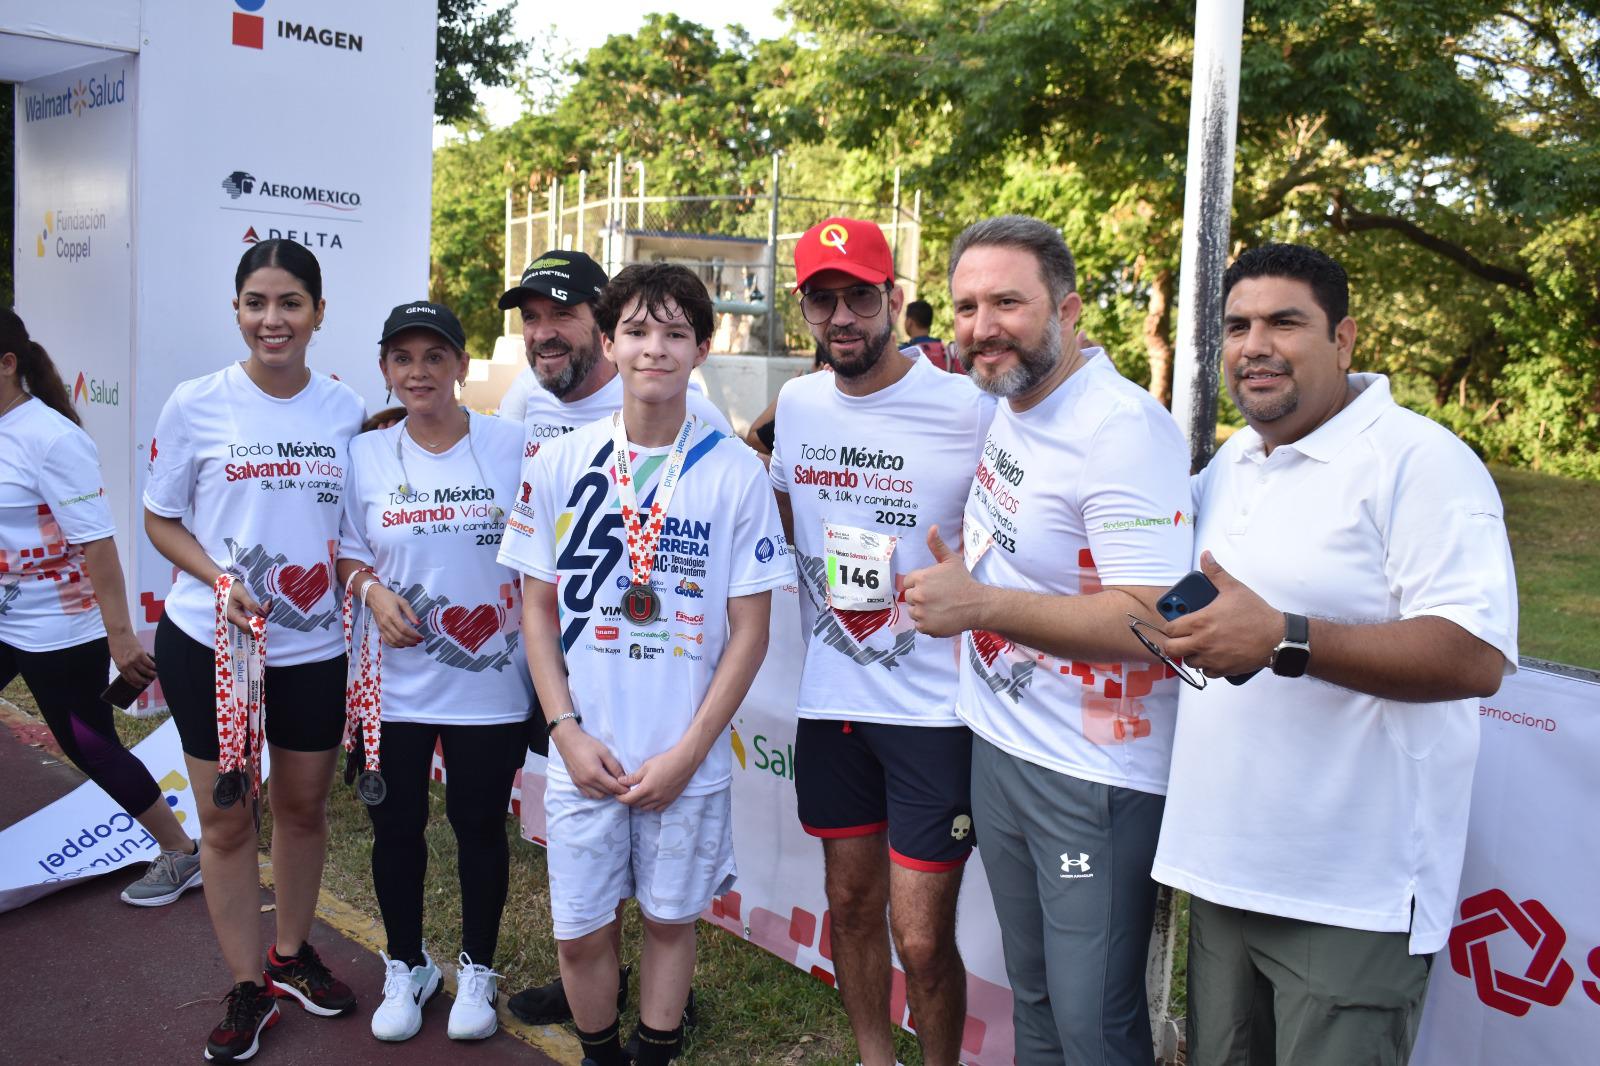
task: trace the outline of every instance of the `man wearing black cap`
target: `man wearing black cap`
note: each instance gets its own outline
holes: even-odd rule
[[[609,279],[597,263],[583,252],[552,250],[538,257],[526,267],[518,285],[505,292],[498,301],[501,310],[519,309],[529,370],[539,387],[529,389],[523,420],[525,437],[524,464],[542,444],[609,415],[623,406],[622,385],[615,366],[601,357],[601,337],[592,306]],[[510,997],[508,1005],[515,1016],[530,1024],[554,1024],[572,1019],[562,981],[558,978],[547,985],[524,990]],[[735,436],[725,416],[692,383],[687,395],[687,411],[726,435]],[[620,973],[619,1007],[626,1002],[626,973]],[[685,1018],[692,1022],[694,1003],[692,992]],[[617,953],[620,958],[620,920],[612,927],[618,931]]]
[[[501,295],[498,305],[503,310],[519,309],[531,383],[519,378],[507,395],[509,400],[525,391],[526,404],[521,415],[526,437],[525,457],[531,457],[541,444],[612,413],[622,406],[622,388],[614,366],[600,357],[600,335],[591,306],[609,280],[594,259],[582,252],[551,250],[529,263],[517,285]],[[726,417],[691,383],[687,409],[723,433],[733,435]]]

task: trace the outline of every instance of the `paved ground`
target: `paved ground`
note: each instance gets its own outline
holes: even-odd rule
[[[9,961],[0,1018],[0,1061],[35,1066],[46,1064],[153,1066],[202,1061],[206,1034],[221,1018],[219,999],[231,984],[215,945],[201,892],[193,890],[168,908],[136,909],[119,902],[118,893],[141,872],[133,866],[0,915],[0,954]],[[382,964],[374,952],[320,919],[311,936],[325,962],[356,989],[360,1003],[354,1015],[332,1019],[315,1018],[285,1000],[283,1020],[266,1035],[256,1062],[286,1064],[323,1062],[349,1066],[405,1066],[441,1060],[476,1066],[573,1066],[577,1041],[562,1032],[515,1026],[521,1039],[504,1029],[488,1040],[472,1044],[449,1041],[444,1033],[451,999],[442,993],[429,1004],[420,1036],[402,1044],[381,1044],[369,1034],[370,1013],[381,999]],[[49,732],[15,728],[0,717],[0,826],[12,824],[79,785],[83,777],[36,744]],[[361,937],[362,918],[330,899],[319,913]],[[271,938],[271,913],[262,915],[263,937]],[[272,902],[271,890],[262,889],[263,905]]]

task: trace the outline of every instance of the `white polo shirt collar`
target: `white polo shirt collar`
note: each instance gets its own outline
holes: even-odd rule
[[[1319,462],[1329,462],[1360,435],[1387,410],[1395,406],[1387,378],[1382,374],[1363,373],[1347,375],[1348,385],[1358,393],[1342,410],[1305,437],[1278,447],[1276,451],[1291,450]],[[1234,462],[1249,461],[1260,464],[1270,459],[1258,431],[1247,427],[1239,431],[1247,443],[1234,454]]]

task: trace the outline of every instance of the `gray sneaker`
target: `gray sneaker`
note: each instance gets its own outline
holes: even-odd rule
[[[192,854],[163,850],[150,863],[143,877],[123,891],[120,898],[127,904],[145,907],[163,906],[175,901],[185,890],[203,884],[198,849]]]

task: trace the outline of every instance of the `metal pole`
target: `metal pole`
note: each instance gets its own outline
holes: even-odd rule
[[[586,251],[585,244],[586,185],[587,181],[587,170],[580,170],[578,178],[578,200],[576,222],[576,251]]]
[[[773,153],[772,158],[767,258],[768,277],[767,292],[767,356],[777,355],[781,332],[779,327],[777,250],[778,238],[780,187],[780,153]]]
[[[1174,370],[1173,415],[1188,438],[1193,472],[1204,468],[1215,448],[1215,415],[1221,342],[1221,281],[1228,253],[1240,68],[1243,0],[1197,0],[1193,76],[1181,261],[1178,328]]]
[[[503,268],[504,278],[508,279],[508,287],[515,284],[513,272],[516,268],[513,257],[512,243],[514,202],[512,189],[507,187],[505,195],[505,222]],[[503,315],[503,333],[510,335],[512,324],[512,313],[508,310]]]
[[[637,229],[643,232],[645,225],[646,166],[642,159],[637,162],[638,170]]]
[[[552,179],[547,191],[546,249],[554,249],[558,247],[558,208],[557,183]]]
[[[901,168],[896,165],[893,175],[893,187],[891,229],[890,239],[892,260],[895,264],[897,276],[903,272],[899,268],[899,243],[901,200]]]

